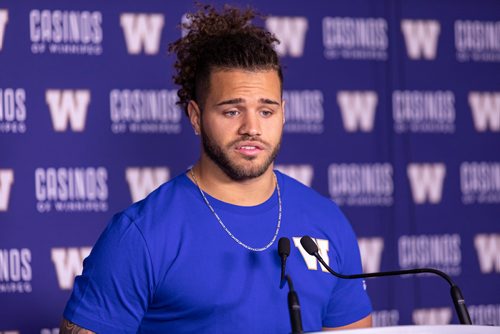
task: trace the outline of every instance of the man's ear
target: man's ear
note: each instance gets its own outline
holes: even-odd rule
[[[201,127],[201,111],[198,105],[193,99],[188,102],[187,109],[190,122],[196,135],[199,135],[201,131],[200,129]]]

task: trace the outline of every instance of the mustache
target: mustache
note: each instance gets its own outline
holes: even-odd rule
[[[232,141],[227,145],[230,146],[234,146],[240,143],[241,142],[250,141],[257,142],[263,144],[263,146],[269,147],[269,143],[256,136],[243,135],[238,139],[236,139]]]

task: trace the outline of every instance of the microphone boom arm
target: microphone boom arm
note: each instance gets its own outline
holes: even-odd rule
[[[435,274],[445,279],[451,287],[450,292],[457,315],[461,324],[472,325],[472,322],[466,306],[464,298],[460,289],[447,274],[439,270],[431,268],[422,268],[393,271],[378,272],[370,273],[347,275],[343,275],[335,272],[322,258],[317,251],[313,255],[317,258],[320,263],[333,275],[339,278],[345,279],[366,278],[389,276],[409,275],[411,274],[430,273]]]

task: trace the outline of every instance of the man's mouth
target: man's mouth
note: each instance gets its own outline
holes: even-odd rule
[[[248,143],[240,143],[235,146],[236,150],[240,153],[246,155],[255,155],[262,151],[264,149],[262,144],[258,143],[250,143],[246,142]]]

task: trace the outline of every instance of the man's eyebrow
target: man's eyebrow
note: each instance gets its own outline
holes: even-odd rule
[[[270,99],[263,98],[258,100],[260,101],[258,102],[265,104],[271,104],[280,106],[281,104],[277,101]]]
[[[233,99],[225,100],[218,103],[214,106],[219,106],[231,104],[240,104],[245,102],[245,100],[241,98],[235,98]]]
[[[216,106],[228,105],[245,103],[245,100],[241,98],[235,98],[233,99],[225,100],[220,102],[215,105]],[[259,98],[259,103],[264,104],[281,105],[279,102],[271,99],[265,98],[261,98],[260,100]]]

